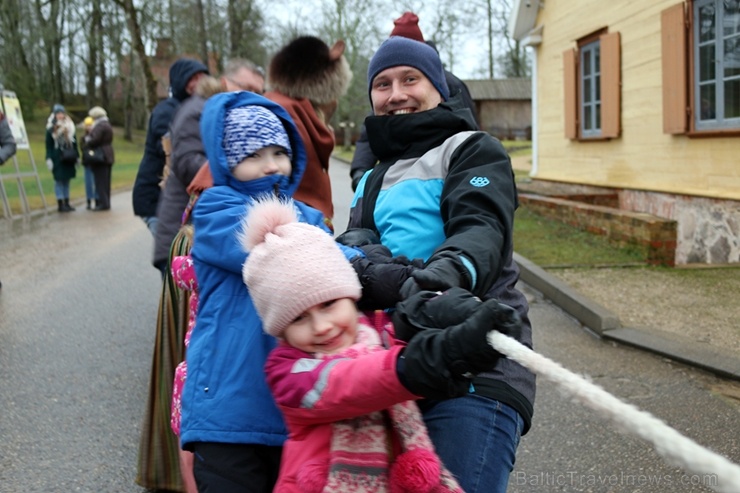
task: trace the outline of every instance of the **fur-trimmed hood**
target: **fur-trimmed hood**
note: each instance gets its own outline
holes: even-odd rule
[[[342,40],[337,41],[331,48],[320,39],[312,36],[302,36],[295,39],[282,48],[271,60],[268,70],[268,85],[270,89],[281,93],[295,99],[309,99],[313,104],[321,105],[337,100],[344,95],[352,78],[352,73],[348,63],[344,56],[345,44]]]
[[[57,147],[60,147],[60,144],[70,145],[74,140],[76,128],[74,123],[68,113],[63,123],[55,126],[55,112],[49,115],[47,120],[46,129],[51,131],[51,134]]]

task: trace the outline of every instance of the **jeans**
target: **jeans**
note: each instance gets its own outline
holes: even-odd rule
[[[146,223],[147,227],[153,236],[154,237],[156,238],[156,231],[158,220],[157,216],[145,216],[147,217],[142,217],[142,220]]]
[[[55,181],[55,195],[58,200],[65,199],[69,199],[70,195],[70,180],[64,180],[60,181]]]
[[[84,172],[84,177],[86,198],[88,201],[93,200],[97,200],[98,198],[95,187],[94,177],[91,166],[83,166]]]
[[[511,407],[498,401],[485,397],[471,394],[464,397],[443,401],[418,401],[432,441],[439,456],[446,467],[457,479],[462,489],[467,493],[506,493],[510,474],[514,467],[516,452],[519,443],[524,422],[520,415]]]

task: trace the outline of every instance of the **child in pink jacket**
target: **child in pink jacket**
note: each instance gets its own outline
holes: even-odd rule
[[[249,255],[243,269],[243,277],[266,332],[279,338],[280,344],[271,353],[265,366],[267,381],[288,426],[289,437],[284,446],[276,493],[367,492],[397,492],[463,493],[457,482],[440,462],[414,400],[422,396],[410,391],[418,373],[440,373],[439,379],[445,386],[450,373],[447,369],[418,363],[422,358],[410,358],[403,364],[405,352],[423,350],[411,341],[407,347],[395,344],[392,324],[385,313],[377,312],[369,318],[358,311],[355,304],[361,294],[361,286],[353,269],[336,243],[326,232],[297,220],[292,204],[268,198],[253,207],[245,221],[243,241]],[[455,334],[470,341],[477,348],[486,345],[485,334],[494,327],[489,313],[480,317],[476,312],[462,324],[465,328]],[[460,394],[467,391],[468,381],[458,386]]]

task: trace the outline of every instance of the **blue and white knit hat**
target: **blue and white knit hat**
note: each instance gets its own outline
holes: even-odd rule
[[[273,145],[283,147],[292,161],[292,151],[288,135],[280,119],[271,111],[261,106],[250,105],[238,107],[228,110],[225,117],[224,128],[223,145],[229,169],[233,169],[247,157],[262,148]]]
[[[444,101],[448,100],[450,95],[445,76],[444,69],[438,54],[435,49],[425,43],[400,36],[392,36],[383,42],[373,56],[368,67],[368,93],[371,92],[374,78],[382,71],[392,67],[401,66],[411,66],[421,71],[438,91]]]

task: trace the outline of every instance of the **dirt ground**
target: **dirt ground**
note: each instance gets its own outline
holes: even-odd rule
[[[717,275],[703,276],[674,276],[661,270],[625,268],[581,269],[553,269],[548,271],[587,297],[618,315],[622,326],[648,330],[654,330],[689,338],[697,343],[740,353],[740,293],[740,268],[734,266],[723,269],[710,269]],[[528,171],[531,166],[531,156],[512,157],[512,165],[515,169]]]
[[[618,315],[622,326],[641,329],[654,330],[689,338],[697,343],[740,353],[740,304],[736,301],[740,295],[740,268],[729,267],[720,272],[716,270],[709,276],[673,276],[661,270],[624,268],[552,270],[548,271],[584,295]]]

